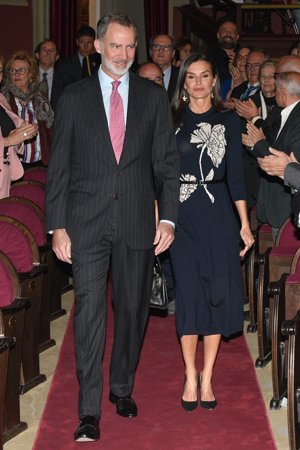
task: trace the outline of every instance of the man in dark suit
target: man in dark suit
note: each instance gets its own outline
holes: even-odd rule
[[[171,102],[176,88],[176,85],[179,72],[179,68],[172,65],[172,59],[174,58],[175,50],[173,39],[169,36],[165,34],[158,34],[150,40],[149,50],[152,61],[158,65],[162,69],[164,76],[164,86],[167,91],[170,102]]]
[[[54,41],[47,39],[39,43],[35,51],[35,55],[38,61],[39,67],[39,77],[44,90],[48,96],[52,109],[55,110],[58,100],[63,91],[64,87],[73,82],[73,78],[67,74],[59,71],[56,65],[59,59],[59,53],[56,45]]]
[[[281,125],[273,142],[269,142],[265,139],[261,139],[256,142],[253,147],[253,154],[257,157],[269,157],[270,154],[269,149],[270,145],[281,151],[289,154],[293,151],[298,161],[300,157],[299,143],[300,139],[300,58],[292,56],[287,56],[280,59],[277,67],[276,88],[276,100],[279,106],[283,108],[281,112]],[[257,210],[257,215],[260,222],[269,224],[273,229],[274,237],[276,237],[279,229],[285,220],[290,216],[291,210],[291,194],[280,179],[266,174],[261,180],[258,199]]]
[[[294,153],[289,154],[270,147],[269,149],[270,153],[270,157],[257,158],[261,169],[271,176],[277,176],[284,180],[284,185],[289,187],[293,195],[291,203],[291,211],[294,217],[295,226],[300,227],[300,164],[295,157]]]
[[[72,263],[76,294],[75,315],[75,344],[78,376],[80,385],[79,402],[80,423],[74,435],[76,442],[99,440],[100,405],[102,392],[102,360],[105,332],[107,273],[111,267],[115,327],[110,369],[110,400],[116,407],[116,413],[124,417],[136,417],[137,405],[131,396],[134,384],[135,373],[148,315],[154,256],[166,250],[174,240],[174,228],[177,218],[179,191],[179,177],[178,158],[168,99],[165,91],[155,84],[128,71],[134,59],[137,40],[135,24],[127,16],[110,14],[99,20],[95,48],[103,56],[99,72],[92,77],[71,85],[65,91],[58,105],[54,130],[52,151],[47,180],[47,230],[53,230],[53,248],[59,259]],[[154,203],[157,199],[160,221],[156,228]]]
[[[95,31],[92,27],[85,25],[78,30],[76,38],[76,44],[78,49],[76,53],[71,57],[59,62],[59,68],[62,72],[66,73],[73,78],[73,81],[77,81],[83,78],[91,76],[95,72],[97,72],[101,62],[101,56],[94,50]]]

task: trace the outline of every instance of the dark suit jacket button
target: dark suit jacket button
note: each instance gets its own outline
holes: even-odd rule
[[[119,194],[115,193],[113,195],[112,193],[112,198],[116,200],[118,199],[118,195]]]

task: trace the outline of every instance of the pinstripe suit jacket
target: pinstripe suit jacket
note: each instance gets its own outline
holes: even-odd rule
[[[179,196],[179,158],[177,152],[168,99],[165,91],[155,84],[130,73],[128,106],[125,141],[119,166],[116,162],[110,138],[99,81],[98,74],[71,85],[66,88],[59,102],[56,112],[52,145],[52,153],[48,171],[46,208],[47,216],[47,230],[65,228],[79,249],[91,246],[100,238],[107,223],[111,207],[117,202],[117,219],[129,247],[135,249],[152,248],[155,230],[154,198],[158,201],[160,218],[176,222]]]

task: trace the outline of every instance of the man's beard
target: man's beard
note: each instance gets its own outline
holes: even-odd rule
[[[227,38],[225,42],[222,38],[219,43],[222,48],[226,50],[230,50],[235,49],[236,45],[237,42],[231,39],[232,40],[227,40]]]
[[[102,55],[102,64],[113,74],[118,76],[122,76],[129,71],[129,70],[133,63],[133,60],[127,61],[123,60],[121,61],[127,64],[122,68],[120,68],[116,67],[114,63],[118,62],[122,62],[120,61],[110,61],[112,60],[107,61]]]

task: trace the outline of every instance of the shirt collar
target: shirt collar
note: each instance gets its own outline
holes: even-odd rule
[[[259,82],[257,82],[253,84],[250,84],[249,81],[247,87],[259,87]]]
[[[101,64],[98,72],[100,84],[102,87],[107,86],[105,87],[110,86],[111,89],[111,83],[115,80],[105,73],[102,68],[102,66]],[[126,72],[119,80],[122,84],[123,86],[127,85],[128,87],[129,83],[129,72]]]
[[[297,100],[297,101],[288,106],[281,111],[281,116],[284,117],[288,117],[289,115],[300,100]]]
[[[44,73],[47,73],[47,76],[51,76],[53,73],[54,72],[54,68],[53,67],[48,69],[47,71],[40,67],[39,68],[39,72],[41,79]]]

